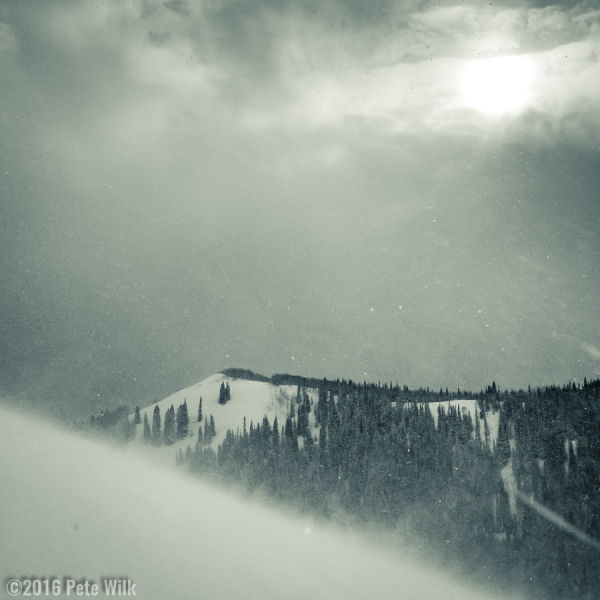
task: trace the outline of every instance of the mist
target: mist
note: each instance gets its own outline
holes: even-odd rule
[[[2,595],[8,579],[37,576],[101,582],[103,578],[119,577],[133,580],[137,597],[145,599],[229,598],[270,599],[292,598],[355,599],[392,597],[407,600],[455,599],[490,600],[497,597],[458,581],[428,565],[376,546],[367,540],[300,517],[285,516],[282,512],[233,495],[170,468],[159,466],[129,449],[87,439],[5,408],[0,408],[0,418],[4,426],[0,442],[2,485],[0,489],[0,528],[3,537],[0,552]]]

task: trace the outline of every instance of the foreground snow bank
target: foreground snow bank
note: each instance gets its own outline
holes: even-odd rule
[[[486,600],[480,590],[473,590],[427,567],[368,546],[355,537],[313,526],[203,484],[173,469],[160,466],[141,455],[82,438],[0,407],[3,433],[0,437],[0,532],[0,573],[3,597],[6,578],[32,575],[100,581],[105,577],[124,577],[136,583],[137,598],[173,599],[306,599],[343,600],[373,598]]]

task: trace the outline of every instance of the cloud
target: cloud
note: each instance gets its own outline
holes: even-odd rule
[[[248,367],[269,372],[288,368],[278,358],[303,350],[315,358],[305,368],[318,375],[363,376],[362,362],[370,361],[369,371],[427,386],[437,376],[440,384],[483,385],[496,347],[481,337],[471,348],[473,360],[433,373],[419,356],[432,353],[422,329],[435,340],[437,323],[454,320],[444,302],[453,297],[457,332],[463,323],[461,352],[437,344],[438,364],[455,365],[472,330],[457,307],[476,288],[478,297],[502,297],[504,305],[538,323],[534,288],[552,271],[550,259],[575,236],[562,236],[562,224],[586,215],[584,228],[596,222],[594,154],[585,152],[597,139],[597,14],[554,7],[535,9],[511,5],[430,6],[422,3],[344,3],[215,1],[182,3],[101,1],[95,2],[3,2],[0,11],[1,127],[0,146],[3,204],[0,231],[3,282],[2,348],[9,382],[41,379],[40,392],[89,412],[111,395],[116,404],[160,395],[222,368],[223,346],[236,347]],[[468,62],[495,53],[525,53],[538,67],[531,109],[511,119],[489,119],[460,104],[460,77]],[[389,306],[420,306],[421,315],[404,323],[388,320],[372,331],[358,317],[369,294],[389,298]],[[570,299],[577,270],[596,261],[594,233],[581,242],[593,251],[557,266],[550,286],[563,303]],[[528,363],[525,343],[505,373],[521,384],[541,380],[538,337]],[[541,269],[529,279],[512,254],[524,255]],[[500,277],[487,267],[497,256],[507,256]],[[280,351],[300,339],[303,348]],[[592,316],[572,318],[587,325]],[[445,287],[457,294],[432,293]]]
[[[185,0],[171,0],[162,4],[168,9],[180,15],[190,15],[188,2]]]
[[[16,47],[16,40],[10,28],[7,24],[0,22],[0,56],[4,53],[8,53],[14,51]]]
[[[580,344],[582,349],[588,354],[595,359],[600,360],[600,349],[595,346],[594,345],[581,342]]]
[[[590,117],[596,113],[600,102],[600,44],[596,41],[586,39],[559,46],[538,54],[534,55],[537,67],[535,106],[541,111],[560,118],[575,114],[584,114]]]
[[[519,8],[485,5],[428,7],[383,3],[377,4],[328,2],[317,12],[310,10],[310,3],[222,2],[190,5],[182,0],[131,6],[105,0],[92,6],[49,3],[41,17],[13,8],[15,28],[25,47],[43,46],[45,55],[55,55],[61,64],[72,63],[73,71],[61,71],[59,81],[70,79],[76,97],[81,98],[84,77],[91,71],[108,68],[109,60],[116,68],[117,88],[101,70],[99,81],[108,85],[105,92],[92,87],[99,98],[111,89],[137,91],[131,100],[165,108],[164,118],[146,119],[148,126],[167,128],[176,115],[187,112],[193,120],[212,119],[216,110],[233,125],[254,130],[273,128],[295,131],[305,128],[339,127],[367,122],[383,133],[436,131],[457,132],[467,128],[471,135],[489,131],[503,131],[515,121],[500,122],[483,119],[466,109],[460,95],[460,78],[469,62],[496,55],[519,54],[529,57],[535,65],[534,93],[526,117],[518,123],[522,130],[534,122],[571,118],[596,127],[600,92],[598,72],[598,13],[576,8]]]

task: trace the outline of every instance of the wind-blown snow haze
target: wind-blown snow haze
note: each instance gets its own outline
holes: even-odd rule
[[[492,600],[492,596],[460,583],[435,569],[433,565],[378,549],[360,538],[317,525],[307,518],[292,517],[222,491],[167,468],[160,467],[134,451],[88,440],[3,408],[0,413],[5,432],[0,438],[2,485],[0,489],[2,544],[0,550],[1,575],[3,582],[10,577],[34,576],[84,579],[99,582],[105,577],[123,577],[135,582],[137,598],[185,600],[191,598],[220,599],[243,598],[266,600],[284,598],[339,600],[391,597],[407,600]]]

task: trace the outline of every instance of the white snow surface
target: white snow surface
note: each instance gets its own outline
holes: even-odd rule
[[[136,584],[136,597],[145,600],[234,599],[285,600],[348,600],[381,597],[408,600],[486,600],[498,597],[446,575],[427,561],[418,563],[407,556],[378,548],[363,538],[315,524],[307,519],[289,517],[278,511],[215,488],[171,467],[165,468],[147,456],[63,430],[0,406],[3,433],[0,437],[0,529],[3,538],[0,547],[0,597],[6,597],[5,581],[13,577],[33,576],[83,579],[100,583],[103,577],[126,577]]]
[[[508,496],[510,513],[513,517],[517,517],[517,488],[513,468],[513,462],[511,457],[509,461],[501,470],[501,476],[503,483],[504,489]]]
[[[142,423],[136,427],[136,440],[142,441],[144,413],[146,412],[151,428],[154,408],[158,404],[160,410],[162,427],[166,411],[173,405],[175,410],[186,400],[190,420],[188,437],[162,448],[168,448],[170,457],[181,448],[184,452],[188,445],[194,450],[197,438],[199,424],[197,420],[200,396],[203,401],[203,431],[205,417],[214,416],[216,435],[211,444],[214,450],[223,442],[228,429],[242,431],[244,416],[248,430],[252,421],[255,425],[261,423],[266,414],[272,427],[276,415],[280,427],[284,424],[289,408],[289,399],[295,399],[298,387],[294,385],[275,386],[270,383],[233,378],[217,373],[196,384],[178,391],[164,399],[145,408],[140,408],[140,412]],[[218,404],[220,384],[229,384],[231,399],[224,405]],[[316,390],[305,390],[311,398],[316,398]]]

